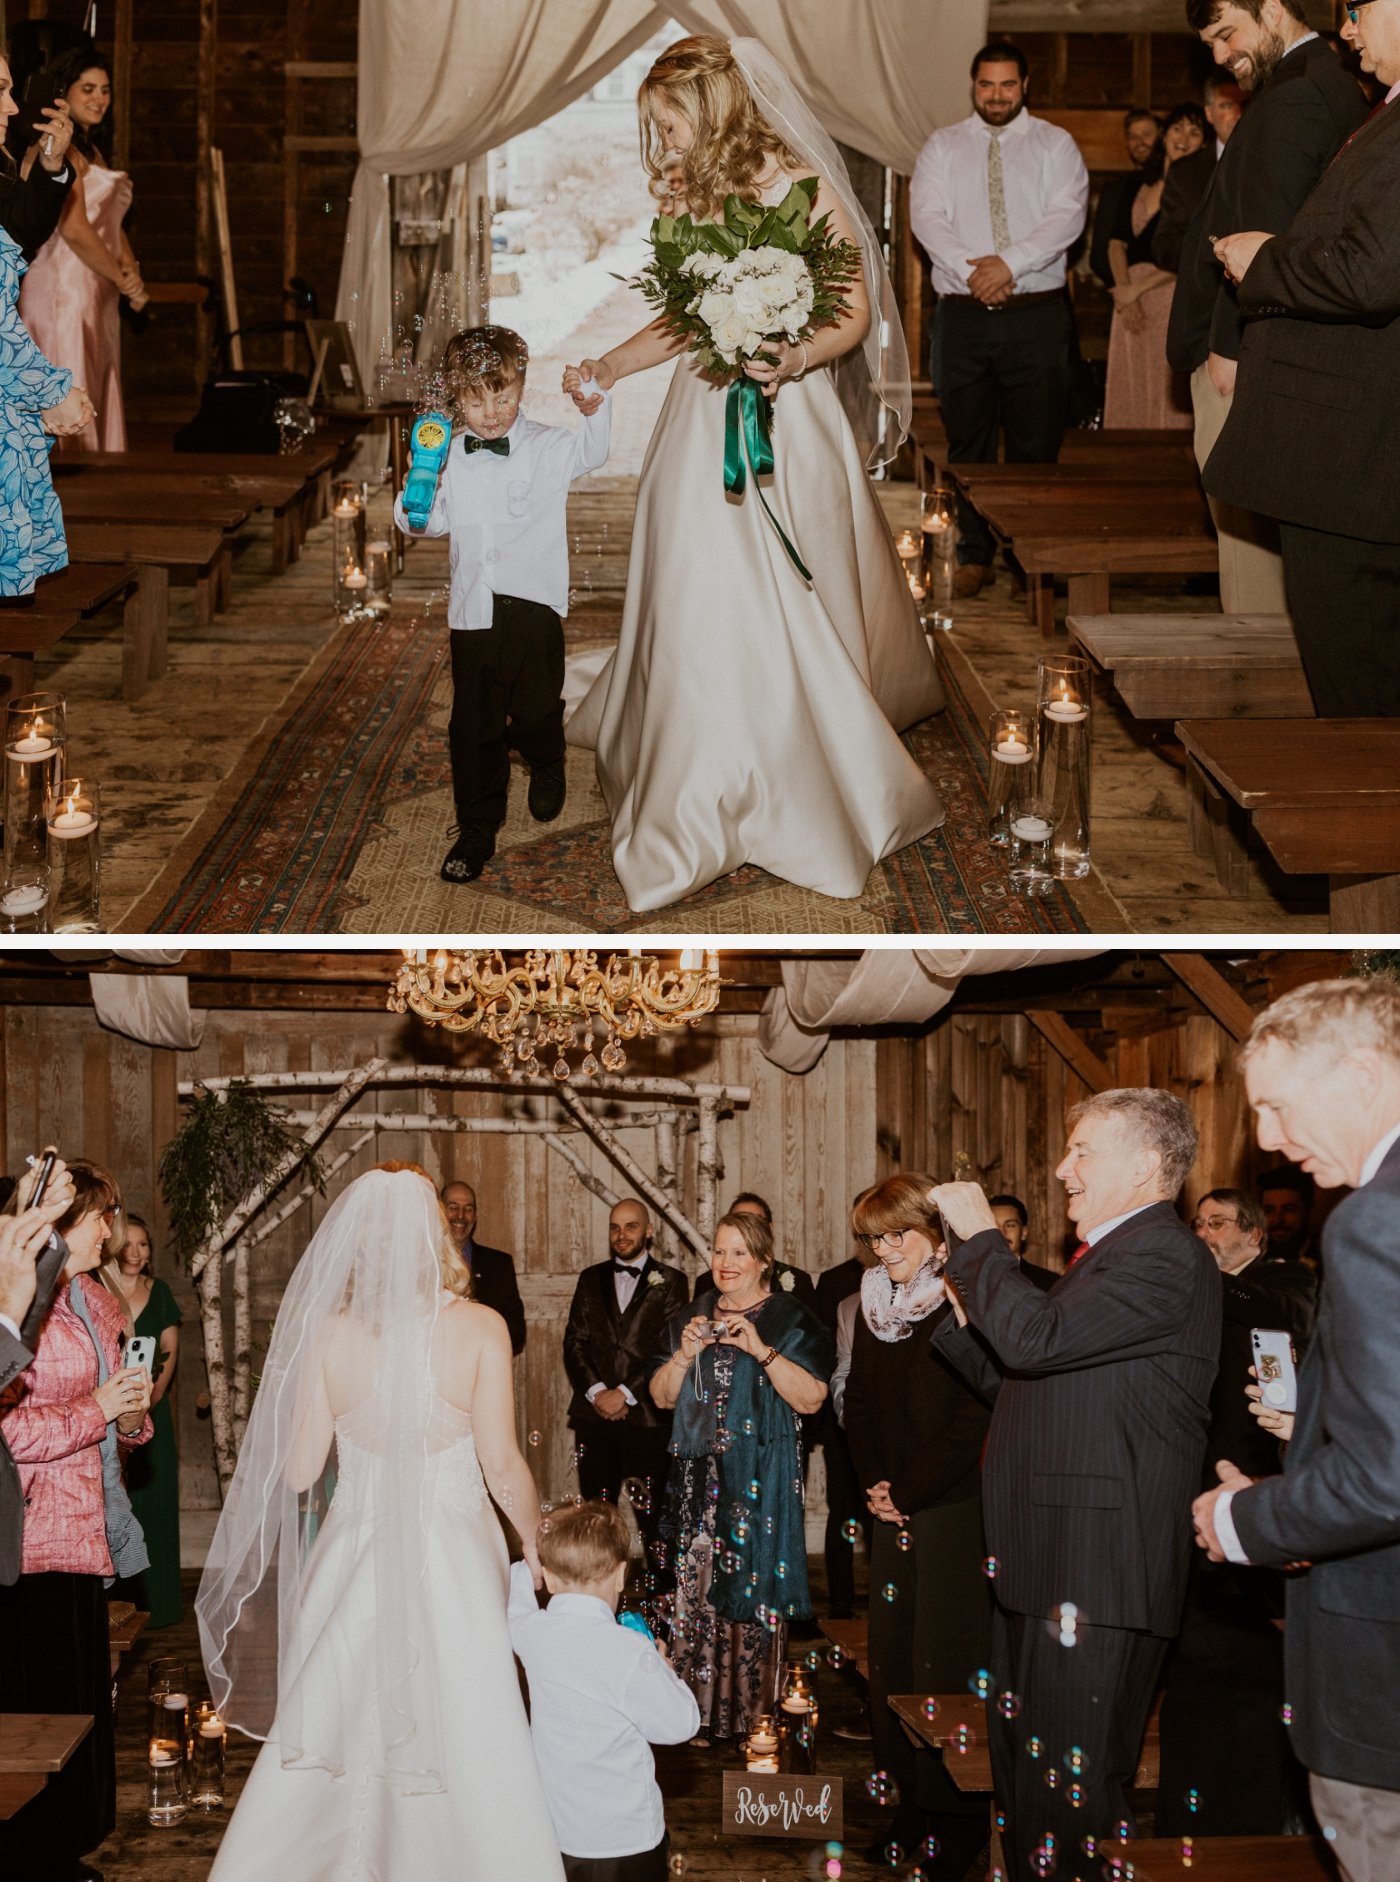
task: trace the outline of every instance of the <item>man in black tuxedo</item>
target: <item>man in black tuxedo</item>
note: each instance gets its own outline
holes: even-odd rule
[[[584,1498],[614,1501],[625,1479],[640,1479],[645,1491],[633,1504],[653,1564],[669,1460],[670,1415],[656,1408],[648,1384],[664,1344],[666,1322],[688,1303],[688,1285],[682,1270],[656,1261],[651,1254],[650,1216],[644,1203],[630,1198],[614,1205],[609,1218],[610,1259],[585,1268],[579,1275],[564,1336],[564,1361],[573,1390],[568,1420],[577,1437],[579,1485]]]
[[[74,1189],[65,1165],[56,1160],[43,1206],[0,1216],[0,1406],[6,1401],[6,1388],[32,1361],[44,1320],[68,1256],[67,1244],[52,1229],[73,1201]],[[18,1471],[4,1438],[0,1433],[0,1586],[11,1586],[19,1577],[22,1565],[23,1499]],[[25,1193],[32,1193],[33,1174],[21,1180]]]
[[[0,166],[0,224],[23,251],[25,260],[30,262],[55,230],[75,175],[68,155],[73,128],[66,101],[58,97],[38,114],[46,126],[44,138],[35,141],[34,155],[19,153],[13,170]]]
[[[996,1794],[1007,1816],[1008,1877],[1019,1882],[1042,1872],[1037,1859],[1052,1837],[1061,1877],[1077,1874],[1085,1837],[1108,1837],[1131,1814],[1127,1796],[1163,1654],[1178,1624],[1191,1551],[1180,1546],[1182,1519],[1199,1481],[1220,1338],[1220,1277],[1206,1249],[1180,1220],[1173,1203],[1196,1155],[1197,1130],[1184,1103],[1161,1090],[1132,1089],[1101,1092],[1070,1111],[1070,1141],[1056,1174],[1067,1190],[1067,1213],[1083,1238],[1068,1268],[1047,1293],[1022,1275],[977,1184],[947,1183],[930,1192],[948,1233],[946,1274],[959,1318],[947,1315],[932,1335],[938,1352],[994,1404],[982,1479],[987,1548],[995,1563],[991,1666],[996,1698],[1015,1695],[1014,1717],[990,1704],[988,1727]],[[1044,1782],[1052,1764],[1062,1774],[1058,1788]]]
[[[1029,1238],[1029,1214],[1025,1203],[1014,1194],[1006,1193],[989,1198],[989,1205],[998,1228],[1018,1263],[1019,1271],[1045,1292],[1060,1278],[1057,1273],[1032,1262],[1024,1254]]]
[[[1184,238],[1170,316],[1167,347],[1170,366],[1191,376],[1197,462],[1204,468],[1230,412],[1244,324],[1243,313],[1212,249],[1212,239],[1242,230],[1280,231],[1287,228],[1341,146],[1365,117],[1361,92],[1331,47],[1308,28],[1300,0],[1187,0],[1187,21],[1250,95],[1249,107],[1227,143]],[[1286,605],[1277,531],[1270,512],[1237,499],[1223,502],[1212,483],[1207,485],[1219,537],[1221,606],[1225,612],[1284,613]],[[1290,435],[1292,456],[1300,433],[1295,411]]]
[[[1280,1835],[1305,1807],[1303,1775],[1280,1718],[1285,1698],[1282,1633],[1284,1586],[1282,1575],[1209,1562],[1198,1555],[1192,1566],[1180,1632],[1168,1656],[1161,1719],[1161,1770],[1155,1831],[1163,1836]],[[1261,1204],[1237,1188],[1218,1188],[1201,1196],[1191,1226],[1215,1258],[1223,1279],[1220,1367],[1213,1391],[1202,1487],[1215,1484],[1215,1459],[1230,1458],[1248,1474],[1274,1474],[1280,1467],[1279,1441],[1249,1413],[1253,1328],[1280,1330],[1288,1335],[1299,1359],[1308,1347],[1316,1310],[1317,1276],[1301,1263],[1272,1254]]]
[[[1239,305],[1251,318],[1244,337],[1236,404],[1205,470],[1206,489],[1228,502],[1247,503],[1280,521],[1288,604],[1313,699],[1320,717],[1400,716],[1400,511],[1393,494],[1400,463],[1400,247],[1393,235],[1400,176],[1400,114],[1386,103],[1343,149],[1285,232],[1270,239],[1271,224],[1254,219],[1218,247],[1219,258],[1239,285]],[[1370,0],[1343,29],[1362,52],[1362,65],[1389,87],[1400,79],[1400,12],[1391,0]]]
[[[806,1306],[815,1310],[816,1287],[808,1270],[775,1258],[770,1288],[792,1293]],[[740,1192],[731,1202],[726,1213],[752,1214],[764,1221],[771,1233],[775,1231],[771,1206],[765,1198],[756,1192]],[[713,1286],[709,1268],[703,1268],[693,1284],[692,1298],[696,1299]]]
[[[1152,237],[1152,259],[1157,266],[1175,275],[1179,270],[1186,231],[1210,183],[1218,161],[1245,107],[1245,94],[1237,82],[1223,69],[1217,69],[1207,78],[1203,91],[1203,110],[1215,137],[1200,149],[1172,163],[1164,181],[1157,224]]]
[[[472,1186],[460,1180],[447,1183],[439,1194],[460,1253],[471,1274],[473,1298],[497,1311],[507,1323],[514,1357],[523,1351],[527,1336],[526,1319],[512,1256],[507,1252],[479,1244],[474,1240],[478,1214],[476,1194]]]
[[[1325,1273],[1314,1338],[1299,1375],[1297,1414],[1282,1473],[1251,1483],[1230,1458],[1217,1460],[1219,1484],[1196,1500],[1196,1536],[1212,1559],[1299,1569],[1288,1578],[1285,1647],[1291,1742],[1310,1772],[1313,1807],[1347,1882],[1380,1882],[1393,1875],[1400,1838],[1400,1716],[1392,1700],[1400,1685],[1400,1372],[1396,1362],[1396,1330],[1400,1325],[1400,986],[1386,978],[1316,982],[1285,995],[1256,1019],[1241,1055],[1260,1148],[1300,1163],[1325,1187],[1351,1186],[1321,1231]]]

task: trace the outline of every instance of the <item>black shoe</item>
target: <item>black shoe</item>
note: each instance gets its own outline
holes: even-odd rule
[[[495,852],[495,833],[473,825],[460,833],[442,864],[440,871],[441,878],[449,883],[464,884],[479,877]]]
[[[528,807],[533,820],[546,823],[555,820],[563,809],[566,796],[566,774],[564,761],[553,764],[541,764],[531,768],[528,796]]]

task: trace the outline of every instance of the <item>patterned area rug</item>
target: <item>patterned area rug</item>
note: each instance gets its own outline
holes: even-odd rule
[[[524,778],[517,774],[498,853],[479,882],[460,889],[441,883],[436,872],[452,815],[445,731],[450,699],[445,620],[432,611],[344,629],[304,680],[284,721],[263,738],[124,924],[128,931],[190,933],[623,933],[893,933],[1020,934],[1126,931],[1125,913],[1095,876],[1034,901],[1011,894],[1002,857],[986,837],[987,767],[984,726],[992,704],[951,636],[939,649],[949,709],[908,734],[908,746],[944,795],[945,826],[876,867],[862,898],[843,902],[789,886],[749,866],[643,922],[628,910],[611,865],[608,824],[588,753],[570,751],[570,804],[558,824],[532,825],[524,811]]]

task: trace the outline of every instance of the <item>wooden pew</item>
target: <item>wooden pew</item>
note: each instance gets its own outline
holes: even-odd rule
[[[1193,795],[1192,837],[1204,854],[1210,837],[1216,850],[1243,854],[1246,817],[1285,873],[1327,875],[1333,933],[1400,931],[1400,719],[1219,719],[1182,720],[1176,727],[1188,754]]]
[[[869,1674],[868,1639],[868,1620],[862,1617],[850,1620],[822,1619],[819,1623],[821,1632],[833,1646],[839,1649],[845,1665],[850,1666],[860,1680],[868,1682]]]
[[[64,503],[76,482],[109,492],[120,479],[121,486],[164,497],[177,517],[188,513],[181,500],[186,496],[225,498],[271,514],[273,529],[273,573],[280,576],[298,555],[305,532],[305,511],[314,485],[299,474],[191,469],[172,453],[167,459],[147,453],[135,464],[124,453],[89,453],[55,466],[60,500]]]
[[[165,525],[75,522],[65,527],[71,553],[81,561],[134,563],[143,570],[142,592],[150,591],[152,634],[143,644],[144,672],[133,672],[129,682],[139,687],[163,674],[167,664],[168,590],[172,577],[194,582],[196,621],[203,627],[213,618],[214,587],[225,544],[221,529],[172,522]],[[124,690],[129,679],[124,671]]]
[[[1289,718],[1311,716],[1314,709],[1288,616],[1201,613],[1071,614],[1066,623],[1070,639],[1110,681],[1136,720],[1173,720],[1196,717]]]
[[[122,1601],[108,1601],[109,1643],[112,1677],[116,1678],[123,1655],[133,1649],[149,1621],[149,1613],[136,1608],[133,1603]]]
[[[1322,1837],[1283,1836],[1279,1837],[1195,1837],[1187,1839],[1159,1839],[1107,1840],[1097,1845],[1105,1882],[1180,1882],[1186,1877],[1191,1882],[1335,1882],[1337,1871]]]
[[[50,1774],[62,1770],[92,1728],[92,1718],[86,1715],[0,1714],[0,1820],[11,1817],[42,1790]]]
[[[33,596],[0,603],[0,654],[12,664],[16,694],[32,689],[35,656],[48,651],[79,623],[120,598],[123,604],[123,698],[135,699],[143,688],[148,649],[154,638],[163,633],[166,600],[159,583],[128,564],[130,558],[113,556],[104,563],[77,562],[38,581]]]
[[[987,1702],[968,1693],[932,1696],[936,1709],[931,1718],[927,1710],[929,1695],[892,1695],[887,1703],[913,1740],[941,1751],[950,1776],[959,1789],[968,1792],[992,1790],[992,1775],[987,1726]],[[1160,1700],[1149,1715],[1131,1788],[1156,1789],[1159,1779],[1160,1753]]]

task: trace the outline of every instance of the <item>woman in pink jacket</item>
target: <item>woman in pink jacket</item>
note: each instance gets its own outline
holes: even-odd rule
[[[13,1587],[0,1589],[0,1712],[89,1714],[94,1726],[63,1771],[53,1775],[39,1795],[0,1826],[0,1873],[34,1882],[69,1882],[97,1874],[81,1861],[115,1826],[115,1765],[105,1585],[116,1573],[115,1560],[140,1551],[140,1533],[125,1516],[115,1451],[147,1442],[151,1436],[149,1372],[121,1366],[125,1312],[92,1271],[125,1240],[121,1193],[114,1179],[90,1163],[73,1163],[74,1202],[57,1226],[70,1252],[32,1364],[7,1388],[0,1402],[0,1425],[19,1470],[25,1501],[22,1573]]]

